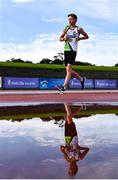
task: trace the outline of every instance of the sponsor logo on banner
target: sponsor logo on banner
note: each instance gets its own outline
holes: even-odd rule
[[[109,88],[114,89],[112,88],[117,88],[117,80],[95,80],[95,88]]]
[[[64,81],[64,79],[60,78],[40,78],[40,89],[55,89],[57,85],[63,85]]]
[[[0,77],[0,88],[2,88],[2,77]]]
[[[94,81],[91,79],[87,79],[85,83],[85,88],[94,88]]]
[[[75,78],[74,78],[70,80],[69,83],[69,88],[76,89],[77,88],[81,88],[81,84],[79,80]]]
[[[79,80],[75,78],[74,78],[70,80],[69,83],[69,88],[74,89],[80,89],[81,87],[81,85],[80,80]],[[94,88],[94,84],[92,79],[87,79],[85,82],[85,88]]]
[[[13,77],[5,77],[4,80],[4,88],[16,88],[14,89],[21,88],[30,88],[28,89],[32,88],[31,89],[35,88],[33,89],[39,88],[39,78],[27,78]]]

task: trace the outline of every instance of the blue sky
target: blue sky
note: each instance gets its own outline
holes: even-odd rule
[[[59,36],[64,27],[68,24],[67,17],[68,14],[73,12],[78,15],[78,25],[84,28],[90,36],[89,40],[79,42],[77,60],[84,61],[100,65],[113,65],[118,63],[118,49],[117,51],[118,43],[118,0],[59,0],[0,0],[0,55],[0,61],[4,61],[11,58],[21,58],[25,60],[30,60],[34,62],[39,62],[43,58],[51,58],[59,52],[63,51],[63,43],[58,42]]]

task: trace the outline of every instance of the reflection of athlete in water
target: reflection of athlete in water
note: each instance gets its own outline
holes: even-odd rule
[[[84,159],[84,158],[88,152],[89,150],[89,148],[79,146],[78,138],[77,136],[77,132],[75,124],[72,119],[73,114],[72,113],[71,109],[69,105],[65,104],[65,108],[67,113],[67,117],[65,125],[65,146],[61,146],[60,149],[63,154],[64,154],[64,158],[66,159],[69,164],[69,173],[70,175],[74,175],[76,174],[78,170],[77,161]],[[78,111],[81,111],[81,107],[79,107]]]

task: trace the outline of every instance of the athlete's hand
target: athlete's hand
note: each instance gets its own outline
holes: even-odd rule
[[[69,41],[69,37],[68,39],[67,35],[64,36],[64,41]]]
[[[77,37],[76,39],[76,43],[77,42],[81,40],[81,37]]]
[[[69,39],[65,36],[63,37],[62,38],[61,36],[60,41],[68,41]]]

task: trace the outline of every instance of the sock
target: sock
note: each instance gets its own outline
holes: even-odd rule
[[[63,86],[65,91],[67,88],[64,84]]]
[[[80,81],[82,82],[83,81],[83,77],[81,77]]]

